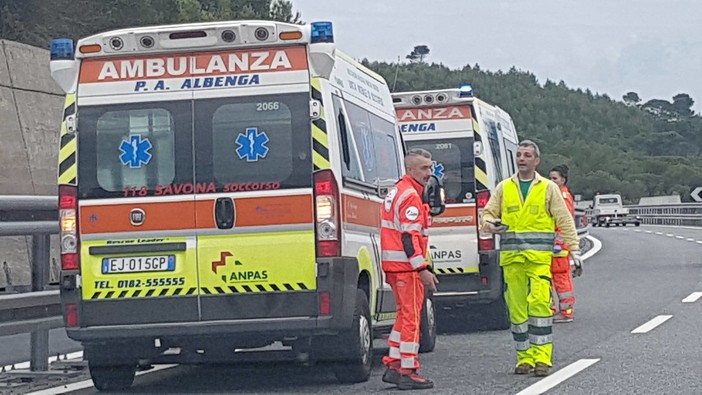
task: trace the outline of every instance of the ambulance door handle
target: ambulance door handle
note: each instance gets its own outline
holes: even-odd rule
[[[215,208],[214,213],[215,217],[215,221],[219,229],[230,229],[234,226],[235,212],[233,201],[231,198],[218,198],[215,203]]]

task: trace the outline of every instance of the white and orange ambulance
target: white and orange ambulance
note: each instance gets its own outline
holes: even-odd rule
[[[512,120],[508,113],[473,96],[471,85],[465,85],[456,89],[395,93],[393,97],[401,132],[408,148],[421,147],[433,153],[433,174],[442,180],[446,196],[446,211],[434,218],[430,233],[429,244],[435,272],[439,278],[438,291],[433,295],[437,310],[452,310],[460,316],[467,316],[456,308],[470,306],[479,313],[477,326],[483,328],[505,329],[510,324],[504,299],[502,273],[499,263],[499,244],[490,234],[479,234],[478,227],[480,210],[486,205],[490,195],[499,182],[515,173],[518,139]]]
[[[379,256],[379,224],[383,190],[403,173],[403,147],[389,91],[384,79],[335,49],[331,22],[297,25],[263,21],[235,21],[126,29],[102,33],[76,42],[59,38],[52,43],[51,75],[67,94],[60,139],[59,180],[62,273],[61,296],[68,336],[83,343],[93,381],[98,389],[128,388],[139,364],[228,362],[242,358],[239,350],[257,348],[280,342],[298,359],[332,360],[340,382],[366,381],[370,375],[373,336],[389,330],[396,314],[392,293],[383,277]]]

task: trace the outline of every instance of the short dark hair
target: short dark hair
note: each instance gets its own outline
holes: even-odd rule
[[[562,164],[554,167],[551,171],[552,172],[554,171],[559,173],[561,177],[565,178],[565,182],[566,184],[568,180],[569,168],[566,164]]]

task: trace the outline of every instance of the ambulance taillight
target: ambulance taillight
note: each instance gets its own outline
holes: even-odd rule
[[[495,250],[494,236],[489,233],[480,231],[480,223],[477,224],[478,230],[478,248],[480,251]],[[488,190],[477,192],[476,199],[476,204],[478,212],[478,218],[482,218],[482,211],[486,206],[489,200],[490,196],[490,192]]]
[[[315,193],[316,239],[316,249],[318,257],[333,257],[341,255],[339,217],[340,213],[339,206],[339,192],[337,183],[331,170],[320,170],[314,175]]]
[[[63,185],[59,187],[59,209],[60,231],[61,266],[63,270],[78,270],[80,266],[79,255],[78,213],[78,207],[77,188],[73,186],[65,186]]]

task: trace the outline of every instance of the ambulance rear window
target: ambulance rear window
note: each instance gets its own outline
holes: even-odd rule
[[[247,192],[310,187],[312,178],[311,135],[308,103],[309,93],[298,93],[200,99],[194,101],[195,127],[195,177],[198,183],[215,184],[217,192]]]
[[[446,194],[446,203],[466,203],[474,201],[474,171],[473,140],[469,138],[461,138],[457,139],[440,139],[406,141],[407,149],[422,148],[432,153],[432,169],[434,174],[443,181]]]

